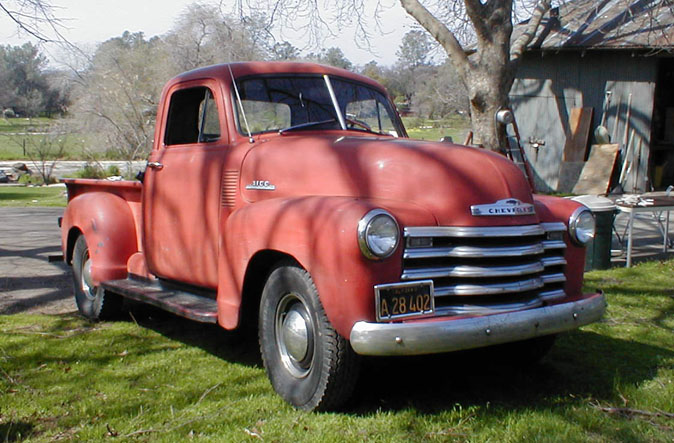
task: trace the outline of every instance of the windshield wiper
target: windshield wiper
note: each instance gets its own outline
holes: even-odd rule
[[[333,118],[328,120],[318,121],[313,121],[295,125],[279,130],[279,134],[281,134],[292,131],[297,130],[304,129],[325,124],[337,122],[337,119]]]

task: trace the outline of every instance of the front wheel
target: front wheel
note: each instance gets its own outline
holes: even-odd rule
[[[121,296],[107,292],[99,286],[94,285],[91,275],[91,261],[87,244],[84,235],[80,235],[77,240],[74,247],[72,265],[75,300],[79,311],[82,315],[92,320],[103,320],[115,317],[121,312],[123,301]]]
[[[346,339],[337,333],[329,322],[318,296],[318,292],[308,272],[296,266],[278,266],[270,275],[263,290],[259,314],[259,336],[262,358],[269,378],[276,392],[289,403],[298,408],[306,410],[330,410],[340,407],[350,396],[356,383],[359,367],[359,359]]]

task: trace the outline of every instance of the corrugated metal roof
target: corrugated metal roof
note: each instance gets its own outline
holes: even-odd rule
[[[536,36],[529,45],[529,49],[559,50],[564,49],[629,49],[674,50],[674,0],[574,0],[550,10],[539,27]],[[521,34],[526,26],[526,21],[514,27],[512,41]]]

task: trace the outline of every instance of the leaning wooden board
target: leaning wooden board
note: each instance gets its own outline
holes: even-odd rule
[[[605,194],[609,192],[610,181],[615,167],[619,149],[619,144],[605,144],[603,145],[592,145],[588,160],[583,168],[578,181],[572,191],[575,194]]]
[[[563,161],[570,162],[584,162],[589,138],[593,115],[593,107],[587,107],[585,108],[572,108],[569,122],[569,132],[564,149]]]

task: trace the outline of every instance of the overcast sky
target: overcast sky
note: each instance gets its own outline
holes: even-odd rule
[[[95,44],[120,35],[126,30],[132,32],[143,31],[147,38],[166,33],[189,4],[195,2],[187,0],[51,0],[57,17],[62,18],[67,29],[63,31],[64,36],[71,42],[91,47]],[[408,17],[397,0],[382,0],[383,5],[391,5],[381,18],[384,36],[373,30],[372,46],[375,54],[358,48],[354,40],[354,32],[348,30],[342,33],[338,39],[329,39],[320,46],[326,48],[336,46],[342,49],[347,58],[354,63],[362,65],[373,59],[384,65],[392,65],[396,59],[396,53],[403,35],[413,28],[413,20]],[[0,37],[2,44],[17,45],[30,40],[24,35],[17,35],[16,27],[3,13],[0,17]],[[283,38],[302,50],[306,44],[300,37],[284,34]],[[232,0],[224,0],[225,5],[232,5]]]

